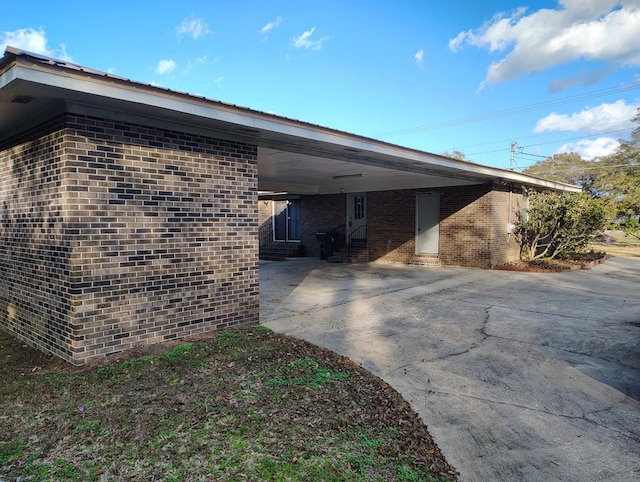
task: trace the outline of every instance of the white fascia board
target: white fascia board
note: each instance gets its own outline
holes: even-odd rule
[[[155,92],[146,92],[134,83],[130,86],[115,85],[116,80],[105,76],[103,80],[89,80],[70,75],[63,75],[25,66],[14,65],[1,76],[0,87],[16,79],[121,101],[141,104],[227,123],[252,129],[262,130],[362,151],[353,156],[377,154],[394,158],[400,163],[410,161],[469,174],[516,183],[563,191],[578,192],[579,187],[535,178],[511,171],[445,158],[420,151],[366,139],[353,135],[331,131],[325,128],[298,124],[294,121],[273,116],[273,120],[264,118],[267,114],[239,112],[240,107],[219,105],[213,106],[203,104],[215,102],[206,99],[200,100],[194,97],[187,101],[176,97],[187,97],[187,94]]]
[[[582,188],[578,186],[529,176],[516,172],[503,170],[499,170],[495,176],[499,178],[502,181],[513,184],[519,184],[529,186],[533,186],[558,191],[577,193],[582,191]]]
[[[248,116],[200,105],[195,102],[188,102],[174,98],[170,92],[163,96],[160,92],[151,93],[142,91],[134,86],[127,88],[115,85],[106,76],[103,82],[67,76],[21,66],[17,66],[10,70],[16,70],[15,77],[25,81],[96,96],[122,101],[146,105],[221,121],[249,127],[253,127],[256,122],[248,122]]]
[[[0,75],[0,89],[4,88],[12,82],[16,80],[17,76],[16,77],[15,66],[14,68],[10,68],[8,69]]]

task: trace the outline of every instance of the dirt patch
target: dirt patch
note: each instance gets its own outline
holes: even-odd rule
[[[279,335],[259,326],[248,329],[213,333],[208,336],[128,351],[80,368],[34,350],[4,333],[0,333],[0,406],[0,480],[414,480],[457,480],[457,470],[448,464],[420,418],[393,388],[346,358],[303,341]]]
[[[527,272],[548,273],[555,273],[559,272],[585,269],[589,269],[596,265],[604,262],[612,256],[604,252],[591,252],[582,254],[572,259],[563,260],[549,259],[543,259],[528,261],[523,260],[494,267],[494,269],[499,270]]]

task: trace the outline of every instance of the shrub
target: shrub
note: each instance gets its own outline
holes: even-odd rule
[[[609,216],[608,211],[602,200],[592,198],[585,193],[559,193],[547,191],[543,192],[528,191],[528,206],[520,214],[516,229],[521,248],[521,257],[526,260],[543,259],[566,258],[573,254],[584,250],[591,239],[606,226]]]

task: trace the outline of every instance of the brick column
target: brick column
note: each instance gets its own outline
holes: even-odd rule
[[[77,364],[140,344],[162,341],[215,329],[258,321],[257,146],[225,141],[174,131],[89,117],[68,115],[60,121],[57,131],[31,133],[31,140],[2,150],[2,194],[7,230],[2,243],[9,269],[0,276],[0,326],[36,346]],[[33,260],[33,269],[24,274],[26,259],[22,252],[30,242],[30,231],[44,229],[40,258]],[[26,228],[15,223],[31,212],[42,212],[37,219],[47,227]],[[40,188],[22,193],[29,175],[35,178]],[[53,300],[60,309],[40,306],[44,300]],[[20,168],[7,169],[9,163]]]

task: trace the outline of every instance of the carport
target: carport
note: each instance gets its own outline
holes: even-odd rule
[[[439,263],[491,267],[519,254],[510,229],[524,187],[574,192],[576,187],[423,152],[340,131],[154,86],[9,47],[0,62],[0,202],[2,209],[2,269],[0,275],[0,325],[28,343],[77,364],[135,346],[258,321],[258,239],[261,220],[259,196],[296,196],[307,205],[301,233],[314,241],[317,229],[348,224],[348,195],[358,195],[360,240],[366,240],[367,258],[407,262],[415,255],[426,255]],[[430,224],[422,229],[418,212],[424,212]],[[435,239],[423,249],[420,239]]]

